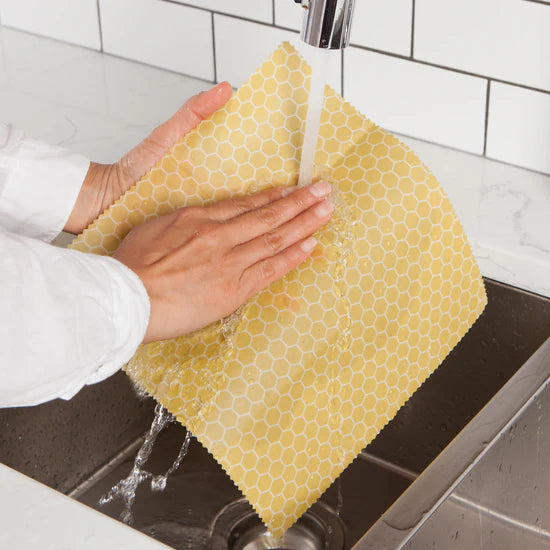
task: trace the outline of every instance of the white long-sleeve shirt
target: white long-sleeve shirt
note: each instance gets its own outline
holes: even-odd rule
[[[150,306],[146,290],[136,274],[115,259],[55,247],[47,243],[59,234],[69,217],[88,169],[90,161],[63,149],[25,138],[23,133],[12,127],[0,124],[0,407],[35,405],[58,397],[69,399],[85,385],[97,382],[113,374],[131,358],[144,336],[148,321]]]

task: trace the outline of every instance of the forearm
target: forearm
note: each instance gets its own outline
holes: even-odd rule
[[[45,144],[25,137],[23,132],[10,126],[0,125],[0,230],[6,231],[47,241],[52,241],[64,227],[74,206],[90,166],[89,162],[86,158],[59,147]]]
[[[85,385],[99,381],[111,375],[130,359],[143,339],[149,318],[149,300],[141,282],[135,274],[112,258],[90,255],[51,246],[36,240],[0,232],[0,314],[3,320],[0,336],[0,368],[3,372],[0,387],[0,406],[20,406],[37,404],[57,397],[70,398]]]
[[[115,165],[100,164],[91,162],[70,215],[63,229],[65,231],[76,235],[80,233],[90,225],[105,209],[109,207],[113,199],[113,191],[111,188],[116,178],[114,173],[116,170]]]

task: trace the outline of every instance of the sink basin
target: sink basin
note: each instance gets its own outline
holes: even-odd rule
[[[491,281],[486,281],[489,303],[483,315],[441,366],[410,399],[393,420],[324,494],[319,505],[297,528],[311,543],[290,547],[307,550],[324,537],[329,543],[341,529],[343,536],[340,548],[351,549],[462,429],[541,345],[548,336],[550,321],[550,300]],[[113,485],[128,474],[142,436],[151,422],[153,402],[136,398],[123,374],[85,390],[69,403],[59,401],[30,409],[1,410],[0,461],[33,477],[115,518],[119,516],[122,506],[118,501],[99,507],[97,501]],[[206,550],[227,547],[226,541],[215,541],[216,529],[231,514],[242,495],[207,451],[194,440],[189,453],[178,470],[169,478],[165,492],[152,492],[146,483],[138,489],[134,511],[134,527],[178,549]],[[185,435],[184,427],[173,424],[160,434],[148,465],[149,470],[159,474],[168,468],[176,456]],[[250,550],[263,547],[255,536],[258,526],[245,503],[239,507],[242,517],[225,522],[234,530],[225,537],[234,540],[233,550]]]

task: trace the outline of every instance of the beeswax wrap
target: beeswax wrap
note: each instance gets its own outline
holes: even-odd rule
[[[456,215],[438,182],[412,151],[391,134],[370,122],[327,86],[315,161],[319,174],[333,182],[337,207],[332,221],[318,234],[319,242],[312,257],[305,264],[252,299],[239,314],[189,336],[142,346],[125,369],[134,382],[162,403],[207,448],[228,473],[275,536],[281,536],[328,487],[453,349],[484,309],[486,298],[480,273]],[[141,222],[188,205],[201,205],[275,185],[296,185],[299,167],[311,69],[288,43],[282,44],[226,105],[184,138],[153,169],[73,242],[75,250],[111,255],[127,233]]]

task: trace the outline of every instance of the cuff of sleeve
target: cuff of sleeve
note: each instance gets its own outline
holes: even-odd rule
[[[130,360],[143,340],[148,325],[150,312],[150,301],[146,290],[141,280],[135,273],[120,262],[110,257],[100,257],[107,263],[112,301],[112,332],[114,339],[108,355],[97,369],[88,375],[84,382],[78,382],[65,389],[59,396],[64,399],[70,399],[85,385],[97,383],[111,376]]]
[[[6,148],[8,154],[0,156],[0,171],[4,176],[3,189],[0,195],[0,226],[9,232],[50,242],[60,233],[69,217],[89,167],[89,160],[79,154],[74,154],[63,148],[44,144],[32,139],[23,139],[19,136],[12,148]]]

